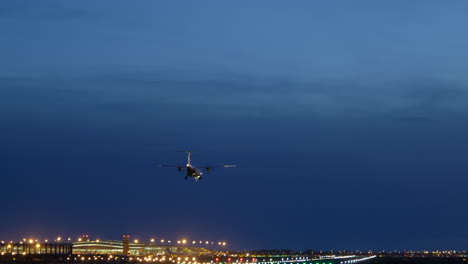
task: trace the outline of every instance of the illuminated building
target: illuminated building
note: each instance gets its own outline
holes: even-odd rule
[[[20,243],[4,243],[0,244],[0,252],[8,254],[44,254],[63,255],[67,255],[72,254],[72,243],[36,243],[32,242],[28,243],[18,242]]]
[[[207,249],[199,247],[175,246],[157,245],[154,241],[146,243],[140,242],[137,240],[131,241],[129,236],[125,235],[122,240],[96,240],[82,239],[76,242],[73,242],[73,254],[89,254],[100,255],[104,254],[113,255],[147,256],[177,255],[200,255],[209,254],[212,252]]]
[[[20,254],[25,255],[36,255],[40,254],[51,255],[63,255],[67,254],[82,255],[100,255],[129,256],[141,256],[156,257],[161,256],[163,258],[175,255],[179,255],[195,257],[210,255],[213,251],[200,246],[210,245],[209,241],[197,243],[197,241],[190,242],[186,239],[179,240],[177,244],[172,244],[170,240],[157,240],[153,238],[149,240],[151,242],[142,242],[137,239],[130,239],[130,236],[124,235],[122,240],[105,240],[97,239],[91,240],[88,235],[84,235],[71,243],[71,238],[63,239],[59,237],[51,242],[47,239],[43,240],[46,243],[42,243],[37,239],[24,239],[19,242],[9,242],[1,241],[0,246],[0,253],[10,255]],[[219,242],[218,245],[225,244],[225,242]],[[210,242],[212,245],[215,242]],[[63,242],[65,239],[67,242]]]
[[[129,239],[129,235],[124,235],[123,238],[123,254],[126,255],[130,255]]]

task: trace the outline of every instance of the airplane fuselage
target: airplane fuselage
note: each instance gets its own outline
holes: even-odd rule
[[[186,167],[186,178],[188,177],[192,177],[196,179],[197,180],[201,179],[203,173],[200,170],[193,166],[189,164],[187,164]]]

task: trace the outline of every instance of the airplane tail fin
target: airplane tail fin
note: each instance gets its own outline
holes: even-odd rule
[[[187,153],[188,157],[187,155],[187,165],[191,165],[191,153],[195,151],[176,151],[179,152],[183,152]]]

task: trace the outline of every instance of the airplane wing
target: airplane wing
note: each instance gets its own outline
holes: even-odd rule
[[[208,172],[209,172],[214,168],[221,168],[225,167],[223,168],[231,167],[235,167],[238,165],[213,165],[214,166],[197,167],[203,169],[204,169]]]
[[[183,165],[173,165],[161,164],[157,166],[164,167],[173,167],[178,168],[179,171],[181,171],[187,166]]]

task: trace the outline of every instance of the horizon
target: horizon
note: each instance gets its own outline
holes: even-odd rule
[[[233,249],[229,248],[229,243],[225,241],[214,241],[196,240],[184,238],[172,239],[163,238],[155,236],[151,236],[147,238],[135,237],[128,235],[123,235],[118,239],[114,237],[113,238],[91,237],[88,234],[77,237],[59,236],[51,237],[51,239],[45,238],[41,239],[33,236],[29,236],[18,240],[10,240],[0,239],[0,244],[16,244],[20,243],[28,244],[66,243],[85,242],[86,240],[94,242],[115,241],[122,241],[126,237],[130,237],[130,243],[138,243],[147,244],[153,243],[160,246],[171,247],[175,246],[180,247],[192,247],[207,248],[207,249],[219,252],[245,252],[268,251],[290,251],[293,253],[299,253],[304,254],[308,251],[330,253],[328,252],[345,253],[353,252],[364,253],[426,253],[430,254],[435,253],[459,253],[468,252],[466,249],[439,249],[435,250],[417,249],[381,249],[377,250],[369,249],[331,249],[311,248],[303,249],[281,248],[268,248],[246,249]]]
[[[0,239],[68,233],[72,238],[87,233],[105,238],[125,233],[143,237],[150,231],[163,237],[197,237],[210,241],[226,241],[235,248],[345,249],[358,248],[377,250],[384,248],[426,250],[448,249],[463,250],[468,249],[468,194],[468,100],[466,14],[467,2],[395,1],[391,3],[328,1],[286,3],[281,1],[223,2],[209,0],[165,2],[93,1],[65,2],[53,0],[35,1],[7,1],[0,10],[0,115],[0,159],[1,191],[4,199],[0,228]],[[177,151],[189,149],[198,150],[192,156],[193,165],[201,167],[236,163],[236,168],[217,168],[199,181],[188,180],[175,168],[160,168],[153,164],[185,164],[187,157]]]

